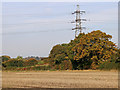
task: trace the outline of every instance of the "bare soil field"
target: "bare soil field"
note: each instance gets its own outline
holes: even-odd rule
[[[6,72],[2,72],[2,88],[118,88],[118,72],[116,71],[90,71],[86,70],[88,71],[36,71],[18,72],[10,72],[12,71]]]

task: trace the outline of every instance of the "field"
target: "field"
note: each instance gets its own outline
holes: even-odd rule
[[[118,72],[116,71],[91,71],[85,70],[87,71],[29,71],[23,72],[10,72],[12,71],[6,72],[2,72],[2,87],[5,88],[118,88]]]

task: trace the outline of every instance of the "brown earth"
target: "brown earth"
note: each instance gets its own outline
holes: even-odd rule
[[[2,87],[5,88],[118,88],[118,72],[116,71],[92,71],[86,70],[88,71],[36,71],[18,72],[2,72]]]

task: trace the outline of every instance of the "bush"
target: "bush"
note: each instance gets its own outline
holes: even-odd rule
[[[25,61],[25,66],[32,66],[37,64],[39,62],[33,58],[31,58]]]
[[[4,62],[10,60],[10,56],[5,55],[0,58],[2,58],[2,62]]]
[[[1,64],[5,67],[23,67],[24,65],[24,61],[22,60],[11,59],[9,60],[4,62]]]

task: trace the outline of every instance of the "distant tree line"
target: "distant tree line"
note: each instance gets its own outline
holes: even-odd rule
[[[16,57],[18,58],[10,58],[9,56],[5,55],[6,56],[2,56],[2,66],[5,67],[19,67],[30,66],[35,65],[39,62],[35,59],[33,58],[26,59],[22,59],[24,58],[21,56]]]
[[[5,70],[49,70],[50,69],[49,65],[45,62],[46,60],[45,61],[46,57],[41,57],[43,58],[32,56],[31,56],[24,58],[21,56],[17,56],[17,58],[11,58],[10,56],[4,55],[0,57],[2,64],[1,62],[2,66],[2,69]]]

